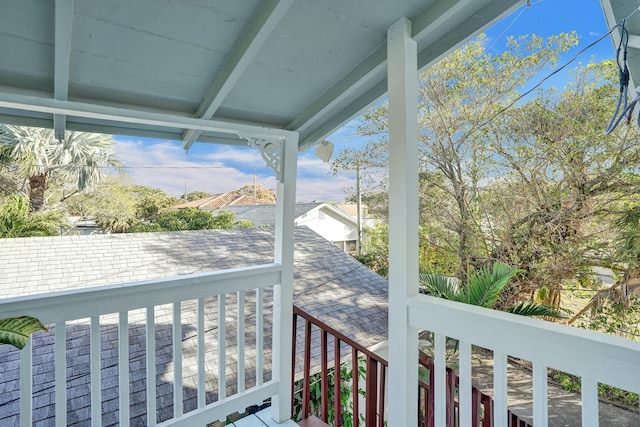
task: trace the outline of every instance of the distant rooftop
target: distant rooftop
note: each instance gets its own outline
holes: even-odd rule
[[[213,210],[228,206],[236,206],[255,205],[272,204],[273,202],[267,200],[255,198],[248,195],[239,195],[233,192],[228,192],[210,196],[205,198],[195,200],[175,205],[170,208],[174,209],[191,208]]]

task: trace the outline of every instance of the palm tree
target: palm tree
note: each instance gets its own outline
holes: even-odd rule
[[[61,212],[55,210],[29,215],[29,203],[24,196],[16,195],[12,195],[5,204],[0,205],[0,238],[9,238],[57,235],[69,227]]]
[[[0,148],[3,157],[7,157],[18,166],[19,173],[28,181],[28,193],[32,212],[39,212],[43,210],[46,203],[45,192],[52,177],[60,178],[74,187],[74,192],[80,191],[103,180],[105,176],[105,167],[120,167],[120,163],[112,155],[113,142],[111,137],[107,135],[78,132],[66,132],[64,139],[55,140],[53,130],[41,128],[7,125],[0,128]]]
[[[420,273],[421,292],[449,300],[494,309],[499,307],[501,293],[507,286],[512,278],[522,271],[501,262],[495,262],[492,267],[481,268],[470,275],[466,284],[461,284],[454,279],[439,273]],[[505,308],[504,311],[515,314],[533,317],[543,317],[562,318],[566,317],[562,312],[551,306],[527,302],[521,302],[515,305]]]

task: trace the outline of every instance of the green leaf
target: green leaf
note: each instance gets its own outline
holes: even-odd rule
[[[541,317],[564,318],[568,317],[564,313],[557,309],[552,306],[533,303],[522,302],[509,308],[504,311],[514,314],[530,317]]]
[[[463,289],[460,301],[470,304],[488,308],[492,308],[499,297],[501,292],[508,283],[516,274],[520,273],[519,269],[510,266],[501,262],[496,262],[491,269],[489,267],[485,267],[477,271],[470,276],[466,287]]]
[[[9,344],[21,350],[25,346],[30,335],[35,332],[40,330],[47,331],[47,329],[38,319],[27,316],[20,317],[10,318],[0,320],[0,343],[5,344]]]
[[[419,273],[419,279],[420,285],[424,287],[428,294],[441,298],[454,301],[458,301],[459,287],[448,277],[439,273]]]

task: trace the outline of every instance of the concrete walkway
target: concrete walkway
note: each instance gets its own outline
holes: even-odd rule
[[[532,416],[533,404],[532,393],[533,387],[531,372],[518,364],[509,362],[508,371],[508,405],[510,410],[533,424]],[[581,398],[579,394],[568,392],[557,386],[549,384],[548,390],[549,416],[549,427],[572,427],[581,426]],[[640,426],[640,415],[600,401],[599,411],[600,419],[600,426],[607,427],[625,427]],[[491,354],[474,354],[473,367],[473,384],[486,394],[493,395],[493,360]]]

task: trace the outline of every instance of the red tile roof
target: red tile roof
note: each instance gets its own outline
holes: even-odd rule
[[[239,195],[233,192],[229,192],[227,193],[217,194],[208,197],[187,202],[172,206],[171,209],[193,208],[211,210],[219,209],[228,206],[262,205],[267,204],[273,204],[273,202],[267,200],[259,199],[246,195]]]

